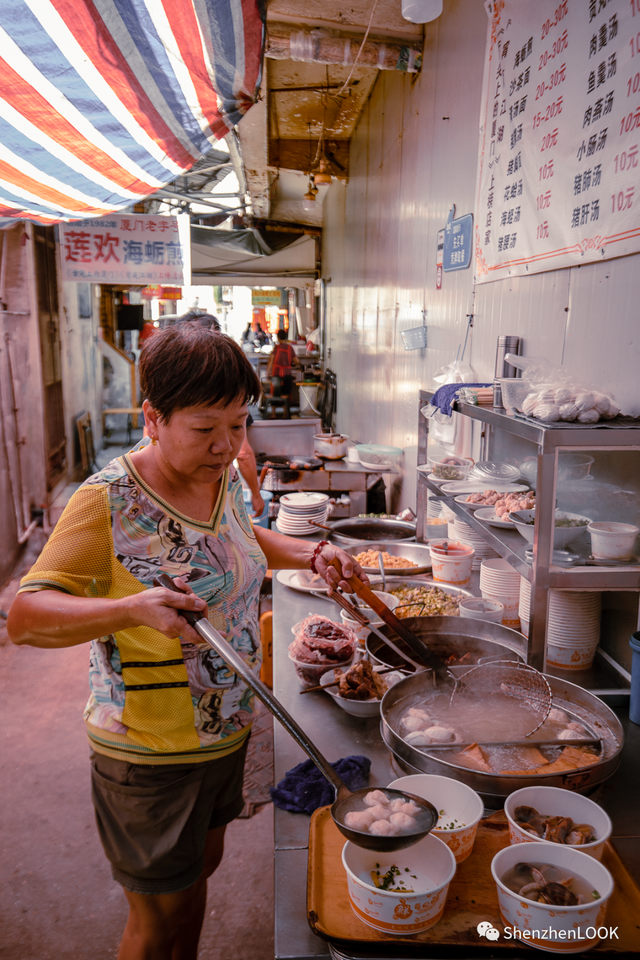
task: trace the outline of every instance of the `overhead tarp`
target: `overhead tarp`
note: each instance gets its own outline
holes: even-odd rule
[[[91,218],[130,207],[184,173],[240,120],[256,99],[260,88],[264,33],[263,0],[5,0],[0,3],[0,218],[29,219],[44,223]]]
[[[316,278],[316,257],[315,238],[303,235],[274,251],[274,247],[293,235],[266,234],[254,229],[231,231],[191,225],[191,276],[193,285],[259,285],[305,287]]]

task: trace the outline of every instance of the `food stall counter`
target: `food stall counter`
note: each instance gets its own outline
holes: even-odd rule
[[[300,696],[300,684],[286,652],[292,639],[291,627],[312,612],[339,621],[338,608],[332,603],[283,586],[274,576],[274,638],[273,647],[274,669],[274,693],[331,762],[350,755],[365,755],[372,760],[370,783],[387,784],[398,776],[391,767],[389,751],[381,741],[378,718],[360,719],[352,717],[341,710],[321,691]],[[307,921],[306,897],[307,883],[307,862],[310,818],[302,814],[292,814],[274,807],[275,823],[275,957],[279,960],[302,960],[332,956],[328,944],[312,933]],[[637,799],[640,788],[640,727],[629,722],[625,708],[616,711],[625,729],[626,740],[620,768],[596,797],[612,818],[614,846],[636,882],[640,882],[640,828],[637,823]],[[292,767],[306,759],[306,755],[279,724],[274,722],[274,749],[275,783],[279,782]]]

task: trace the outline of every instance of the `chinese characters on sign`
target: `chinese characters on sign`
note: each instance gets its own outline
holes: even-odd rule
[[[83,282],[118,283],[184,285],[184,248],[180,238],[177,218],[172,217],[136,214],[132,215],[111,215],[103,219],[90,220],[60,224],[60,235],[63,280]]]
[[[471,258],[473,235],[473,215],[469,214],[454,220],[455,204],[450,211],[444,231],[443,256],[443,265],[444,273],[469,268]]]
[[[481,115],[478,206],[475,235],[477,282],[549,270],[640,251],[640,186],[638,156],[640,144],[640,0],[539,0],[534,4],[513,0],[492,0]]]

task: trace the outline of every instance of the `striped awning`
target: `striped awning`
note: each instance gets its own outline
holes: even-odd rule
[[[0,226],[24,218],[44,223],[90,218],[126,208],[151,194],[186,171],[239,121],[256,99],[260,85],[264,35],[264,0],[0,0]]]

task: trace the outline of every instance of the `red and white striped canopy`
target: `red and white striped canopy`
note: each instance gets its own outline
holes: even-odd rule
[[[0,3],[0,227],[22,217],[44,223],[90,218],[129,207],[185,172],[239,121],[256,99],[260,84],[264,37],[263,0],[5,0]]]

